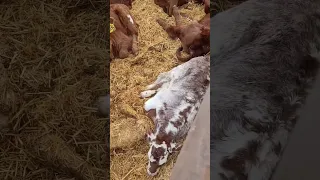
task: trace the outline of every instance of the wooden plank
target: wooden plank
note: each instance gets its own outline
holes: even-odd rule
[[[210,180],[210,88],[208,88],[198,112],[198,113],[192,125],[181,150],[176,163],[172,171],[172,176],[171,174],[170,180]]]

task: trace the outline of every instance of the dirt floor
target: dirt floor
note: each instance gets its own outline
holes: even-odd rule
[[[108,119],[97,117],[94,103],[98,96],[108,93],[109,68],[107,47],[107,2],[89,1],[62,1],[38,0],[28,1],[24,0],[1,0],[0,6],[0,115],[9,116],[8,126],[0,131],[0,179],[7,180],[46,180],[74,178],[78,179],[91,180],[105,179],[107,163],[105,138],[108,133],[105,129]]]
[[[139,94],[146,86],[154,81],[161,72],[169,71],[180,63],[175,56],[175,51],[180,45],[180,40],[171,40],[163,29],[157,24],[156,19],[161,18],[168,19],[170,23],[174,23],[174,18],[165,14],[161,8],[148,0],[135,0],[133,4],[132,14],[139,25],[139,52],[138,56],[124,59],[117,59],[110,64],[110,93],[111,97],[110,134],[111,156],[111,180],[118,180],[126,179],[131,180],[151,179],[147,174],[146,168],[148,160],[147,155],[149,146],[143,137],[146,131],[154,127],[153,123],[145,114],[143,110],[144,100],[139,98]],[[181,11],[195,20],[199,20],[205,15],[203,5],[199,5],[191,3],[187,8]],[[158,175],[154,179],[160,179],[165,180],[169,179],[177,154],[175,154],[170,159],[165,166],[162,167]],[[190,23],[190,20],[185,19],[185,23]]]

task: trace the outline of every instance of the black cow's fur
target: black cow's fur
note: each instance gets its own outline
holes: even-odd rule
[[[211,179],[222,180],[269,180],[287,143],[288,138],[298,118],[296,111],[302,104],[307,94],[307,89],[311,85],[318,71],[318,61],[315,55],[320,52],[320,0],[250,0],[236,7],[216,15],[211,20],[211,62],[212,66],[211,99]]]

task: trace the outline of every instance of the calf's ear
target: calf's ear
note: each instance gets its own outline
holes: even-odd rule
[[[145,134],[145,138],[149,144],[150,142],[151,144],[151,140],[152,142],[155,138],[155,135],[150,131],[149,131]]]
[[[113,17],[110,17],[110,23],[113,24],[114,24],[115,21]]]

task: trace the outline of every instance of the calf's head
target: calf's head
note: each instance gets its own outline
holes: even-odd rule
[[[147,141],[149,142],[150,147],[148,153],[148,157],[149,161],[148,164],[147,171],[150,176],[154,176],[158,173],[159,169],[159,167],[167,162],[169,154],[177,150],[176,143],[171,142],[169,143],[163,140],[163,141],[158,139],[156,135],[150,132],[146,134]]]
[[[182,46],[182,47],[177,50],[177,54],[176,54],[179,60],[185,61],[197,56],[203,55],[209,51],[210,49],[210,28],[203,25],[197,22],[183,27],[176,26],[172,26],[172,27],[168,29],[168,33],[171,38],[179,38],[181,42]],[[181,51],[183,51],[189,54],[189,56],[185,58],[181,58]]]

